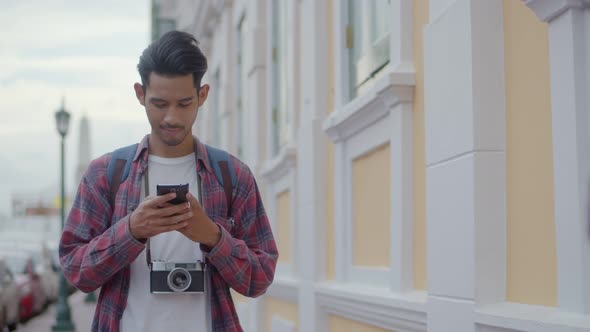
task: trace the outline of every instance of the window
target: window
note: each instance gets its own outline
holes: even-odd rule
[[[152,2],[152,20],[151,24],[152,32],[152,41],[159,38],[167,32],[172,31],[176,29],[176,24],[175,20],[167,18],[160,17],[160,5],[155,2]]]
[[[349,51],[350,79],[350,93],[351,99],[357,96],[365,83],[369,81],[384,67],[389,63],[390,33],[390,18],[391,20],[390,0],[366,0],[362,1],[354,0],[349,0],[349,23],[347,26],[346,35],[347,47]]]
[[[244,45],[246,24],[245,22],[246,18],[243,16],[238,26],[236,46],[237,51],[236,58],[236,70],[238,77],[236,81],[237,106],[236,109],[236,149],[237,155],[240,159],[244,158],[245,126],[246,126],[244,114],[244,111],[247,106],[246,100],[247,94],[246,88],[247,86],[247,77],[246,66],[244,65],[245,59]]]
[[[209,113],[213,115],[213,121],[212,125],[213,131],[210,135],[207,135],[210,140],[210,144],[216,147],[219,147],[221,143],[221,123],[222,121],[221,116],[220,97],[221,99],[220,88],[220,73],[218,68],[214,73],[213,77],[211,89],[211,98],[210,111]]]
[[[287,143],[290,136],[290,127],[291,121],[288,109],[287,99],[288,89],[287,77],[288,65],[288,55],[290,51],[288,47],[287,28],[287,2],[280,0],[275,0],[273,3],[272,45],[272,83],[273,88],[272,103],[272,123],[273,127],[272,131],[273,145],[272,155],[276,155],[283,146]]]
[[[158,19],[158,27],[159,37],[170,31],[172,31],[176,29],[176,25],[174,20],[170,19],[165,19],[161,18],[163,19]]]

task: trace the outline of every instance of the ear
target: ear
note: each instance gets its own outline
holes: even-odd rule
[[[210,86],[207,84],[203,85],[202,85],[198,92],[198,98],[199,96],[198,103],[198,107],[201,107],[207,98]]]
[[[143,90],[143,88],[141,84],[136,82],[134,85],[134,88],[136,96],[138,100],[141,105],[145,106],[145,94]]]

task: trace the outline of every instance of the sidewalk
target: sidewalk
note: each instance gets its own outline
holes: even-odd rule
[[[71,311],[71,317],[77,332],[89,332],[91,328],[91,324],[95,309],[95,303],[85,303],[84,301],[86,294],[76,290],[68,299]],[[47,308],[47,310],[40,315],[19,326],[16,332],[50,332],[51,328],[55,321],[56,309],[56,302]]]

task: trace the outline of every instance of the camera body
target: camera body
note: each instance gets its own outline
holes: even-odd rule
[[[150,273],[150,292],[156,294],[170,294],[174,293],[185,294],[203,293],[205,290],[205,275],[206,265],[200,261],[189,263],[179,263],[164,261],[157,261],[152,261]]]

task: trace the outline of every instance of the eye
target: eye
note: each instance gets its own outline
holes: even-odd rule
[[[164,104],[154,104],[154,106],[160,109],[162,109],[166,107],[168,105]]]
[[[188,103],[186,104],[180,104],[180,107],[186,108],[190,106],[191,104],[192,103]]]

